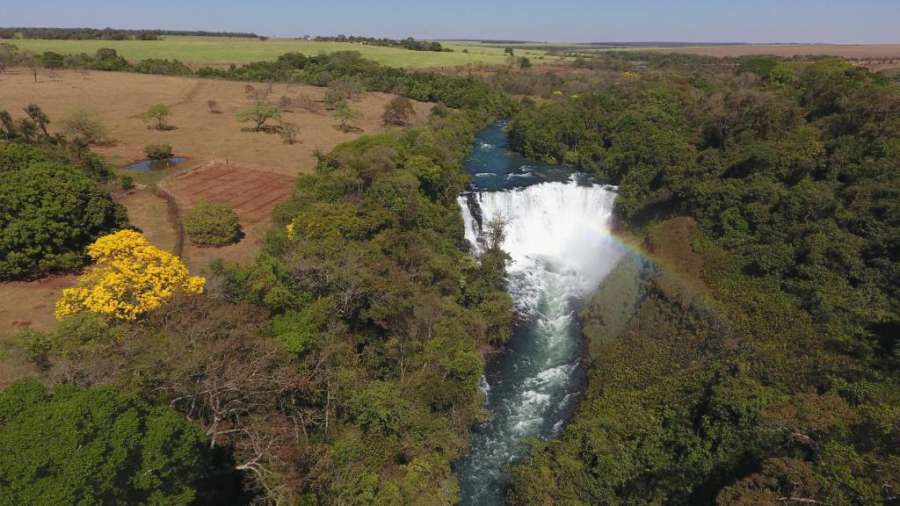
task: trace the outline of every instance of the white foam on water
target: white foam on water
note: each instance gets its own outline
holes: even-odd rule
[[[494,411],[495,418],[473,437],[472,450],[464,465],[468,492],[464,496],[465,504],[490,504],[496,501],[503,469],[521,454],[521,440],[528,437],[552,437],[559,434],[574,400],[581,338],[576,326],[573,303],[586,297],[612,269],[624,253],[611,236],[612,207],[616,196],[613,187],[579,185],[573,177],[569,182],[548,182],[506,191],[486,192],[460,197],[466,237],[476,255],[481,254],[482,242],[478,240],[485,225],[494,220],[503,221],[505,235],[502,248],[509,256],[507,289],[513,298],[516,310],[528,320],[527,340],[508,352],[501,377],[495,378],[496,385],[486,380],[481,389]],[[480,224],[469,207],[471,199],[478,205]]]

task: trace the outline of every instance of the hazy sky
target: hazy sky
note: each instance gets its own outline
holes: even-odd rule
[[[249,31],[276,36],[352,34],[390,37],[519,39],[549,41],[676,41],[900,43],[900,0],[543,0],[402,0],[380,1],[346,0],[160,0],[139,2],[123,0],[0,0],[0,26],[72,26]]]

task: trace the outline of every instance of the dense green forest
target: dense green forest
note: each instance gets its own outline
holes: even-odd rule
[[[497,117],[511,116],[510,145],[528,157],[577,166],[619,186],[616,211],[621,231],[648,255],[628,257],[581,312],[590,351],[586,392],[577,413],[558,441],[535,442],[529,458],[514,468],[510,504],[894,504],[900,494],[900,390],[897,385],[900,277],[900,91],[896,84],[839,60],[757,58],[729,60],[626,52],[577,61],[563,72],[543,69],[502,69],[476,78],[388,69],[350,52],[312,57],[290,53],[275,61],[197,72],[203,77],[332,85],[336,81],[436,102],[426,126],[358,139],[320,156],[315,172],[298,178],[293,197],[275,210],[274,225],[256,259],[248,265],[215,264],[202,296],[182,297],[136,321],[122,322],[84,313],[69,316],[50,332],[23,331],[16,351],[41,373],[0,393],[0,446],[16,449],[0,457],[0,504],[58,503],[213,504],[453,504],[459,487],[450,466],[466,449],[470,427],[486,417],[478,387],[487,355],[508,340],[514,322],[498,228],[475,260],[468,252],[456,198],[467,182],[461,166],[479,129]],[[36,106],[19,122],[0,113],[0,232],[0,278],[25,278],[84,265],[84,248],[98,236],[128,224],[102,187],[110,172],[82,143],[46,134],[47,117]],[[64,65],[158,73],[190,73],[190,69],[170,60],[130,64],[108,50]]]
[[[540,444],[529,461],[516,469],[515,503],[740,504],[819,502],[833,504],[891,504],[900,489],[900,426],[897,340],[900,328],[900,88],[841,60],[794,61],[755,58],[742,60],[736,69],[674,62],[578,96],[557,99],[517,114],[510,127],[510,145],[529,157],[579,166],[621,186],[615,212],[623,224],[644,238],[644,246],[659,257],[664,274],[635,289],[640,295],[631,320],[623,324],[610,315],[613,293],[601,291],[584,314],[593,350],[588,395],[561,440]]]

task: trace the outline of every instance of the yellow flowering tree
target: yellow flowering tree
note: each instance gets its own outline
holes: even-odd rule
[[[179,293],[196,294],[202,293],[205,282],[204,278],[190,275],[185,265],[175,256],[154,246],[140,233],[128,229],[98,238],[87,250],[94,264],[79,279],[79,287],[65,289],[57,304],[55,314],[58,319],[83,311],[93,312],[115,319],[132,320],[163,305]]]

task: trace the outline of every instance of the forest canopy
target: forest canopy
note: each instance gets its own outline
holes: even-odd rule
[[[896,84],[837,59],[744,58],[735,69],[701,62],[657,60],[650,70],[612,58],[597,65],[614,64],[623,74],[620,80],[576,96],[561,96],[515,115],[509,130],[510,145],[528,157],[583,167],[601,179],[620,185],[615,214],[634,232],[644,237],[644,246],[667,262],[661,275],[644,285],[632,321],[617,333],[608,322],[608,293],[600,292],[584,314],[593,352],[588,392],[576,417],[560,440],[539,444],[529,460],[516,468],[512,503],[533,504],[573,501],[580,503],[768,504],[772,503],[887,504],[896,499],[900,466],[895,444],[900,434],[897,339],[900,334],[900,92]],[[670,277],[692,272],[694,287]]]

